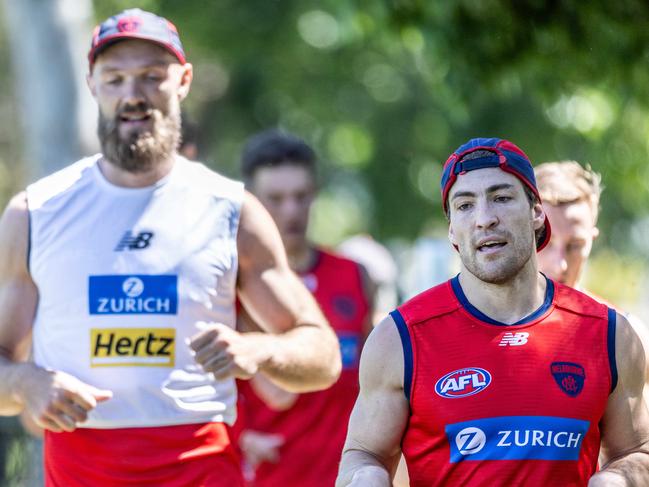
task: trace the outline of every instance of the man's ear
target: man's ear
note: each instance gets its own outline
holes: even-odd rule
[[[600,232],[599,228],[595,226],[592,230],[592,236],[593,240],[597,238],[599,236]]]
[[[544,226],[546,216],[541,202],[536,201],[532,207],[533,217],[533,227],[536,231],[540,229]]]
[[[188,95],[193,78],[193,67],[191,63],[185,63],[182,67],[183,71],[181,77],[180,84],[178,92],[179,100],[184,100]]]
[[[94,99],[95,97],[96,99],[96,88],[95,81],[93,77],[92,72],[90,72],[86,74],[86,81],[89,89]]]
[[[452,245],[457,248],[458,245],[452,228],[449,222],[448,234],[448,238]]]

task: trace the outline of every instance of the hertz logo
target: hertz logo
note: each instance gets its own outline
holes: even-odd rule
[[[174,366],[175,360],[175,328],[104,328],[91,330],[91,367],[108,366],[158,366],[167,367]]]

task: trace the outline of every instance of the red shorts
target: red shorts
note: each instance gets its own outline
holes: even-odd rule
[[[221,423],[200,424],[142,428],[98,429],[81,428],[69,433],[59,433],[45,432],[45,487],[116,487],[120,486],[165,487],[243,487],[244,483],[240,469],[240,460],[230,441],[229,427]]]

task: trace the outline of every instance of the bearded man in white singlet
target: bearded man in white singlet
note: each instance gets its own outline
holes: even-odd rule
[[[280,236],[269,214],[241,185],[179,155],[180,103],[188,94],[193,75],[176,29],[167,19],[133,8],[107,19],[95,30],[89,54],[88,85],[99,106],[99,134],[103,150],[35,183],[11,200],[0,223],[0,415],[14,415],[23,411],[45,430],[45,473],[47,486],[111,485],[232,487],[242,485],[239,463],[229,440],[229,426],[235,421],[236,400],[235,378],[250,378],[259,371],[284,389],[302,392],[328,387],[337,379],[341,367],[337,340],[309,292],[289,268]],[[242,335],[235,331],[235,302],[237,298],[263,331]],[[32,338],[34,363],[26,363]]]

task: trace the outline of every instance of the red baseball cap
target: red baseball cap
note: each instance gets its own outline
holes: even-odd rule
[[[458,176],[468,171],[490,167],[496,167],[515,176],[526,186],[531,190],[540,203],[541,201],[532,165],[528,157],[518,146],[507,140],[496,138],[476,138],[468,141],[451,154],[445,163],[440,183],[444,213],[448,213],[448,194]],[[543,229],[537,237],[536,247],[537,252],[541,250],[548,244],[551,234],[551,228],[550,223],[546,215]],[[492,154],[466,161],[462,159],[468,154],[479,150],[488,152]]]
[[[141,39],[155,43],[166,49],[177,58],[182,65],[186,62],[185,54],[176,27],[168,20],[155,14],[135,8],[125,10],[109,18],[97,26],[94,31],[90,50],[88,54],[89,65],[91,69],[99,53],[108,46],[123,39]]]

